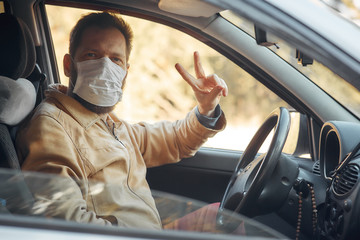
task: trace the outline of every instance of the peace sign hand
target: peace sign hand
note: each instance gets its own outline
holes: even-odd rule
[[[194,54],[194,63],[196,78],[190,74],[178,63],[175,66],[175,67],[184,80],[191,86],[195,94],[198,104],[200,114],[210,117],[213,117],[215,108],[219,103],[221,96],[227,96],[228,92],[228,88],[224,80],[220,78],[215,74],[210,75],[206,76],[201,64],[200,60],[200,56],[197,50]]]

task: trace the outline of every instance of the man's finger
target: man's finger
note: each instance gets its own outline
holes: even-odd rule
[[[223,91],[223,87],[221,86],[217,86],[215,87],[211,90],[210,94],[213,99],[217,98],[218,96],[222,94],[221,92]]]
[[[194,65],[196,77],[199,79],[201,78],[205,78],[206,76],[201,64],[200,57],[199,53],[197,51],[195,52],[194,53]]]
[[[226,82],[221,78],[220,78],[223,88],[224,88],[222,92],[222,94],[225,98],[228,94],[228,88]]]
[[[195,80],[192,75],[187,72],[183,67],[181,64],[177,63],[176,65],[175,63],[175,67],[184,80],[195,90],[195,89],[200,90],[195,83]]]
[[[223,88],[222,93],[223,96],[227,96],[228,92],[228,88],[226,83],[223,79],[219,77],[215,74],[214,73],[211,77],[216,83],[217,85],[222,87]]]

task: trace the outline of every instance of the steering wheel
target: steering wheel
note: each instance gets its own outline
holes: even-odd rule
[[[247,147],[239,160],[234,172],[231,177],[220,205],[217,216],[217,222],[219,226],[223,226],[227,224],[223,213],[225,209],[242,214],[249,217],[253,217],[254,215],[257,200],[263,190],[265,185],[270,179],[279,159],[289,131],[290,125],[290,115],[288,109],[280,107],[282,108],[275,109],[266,119],[254,136]],[[257,153],[272,129],[275,129],[268,151],[257,157]]]

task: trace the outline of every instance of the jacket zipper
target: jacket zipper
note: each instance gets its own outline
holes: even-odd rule
[[[115,133],[115,123],[113,123],[112,132],[112,133],[116,140],[120,142],[121,145],[125,148],[126,148],[123,142],[119,139]]]
[[[126,147],[123,142],[119,139],[115,133],[115,123],[113,122],[112,130],[111,131],[110,127],[107,122],[103,120],[108,129],[112,134],[117,141],[125,148],[126,148]]]

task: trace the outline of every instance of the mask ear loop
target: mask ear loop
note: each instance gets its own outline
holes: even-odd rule
[[[69,88],[71,84],[71,88],[73,91],[75,87],[75,83],[74,85],[72,78],[74,77],[72,75],[73,71],[70,72],[69,83]],[[72,64],[71,68],[75,68],[76,67],[76,63],[72,56],[69,54]]]

